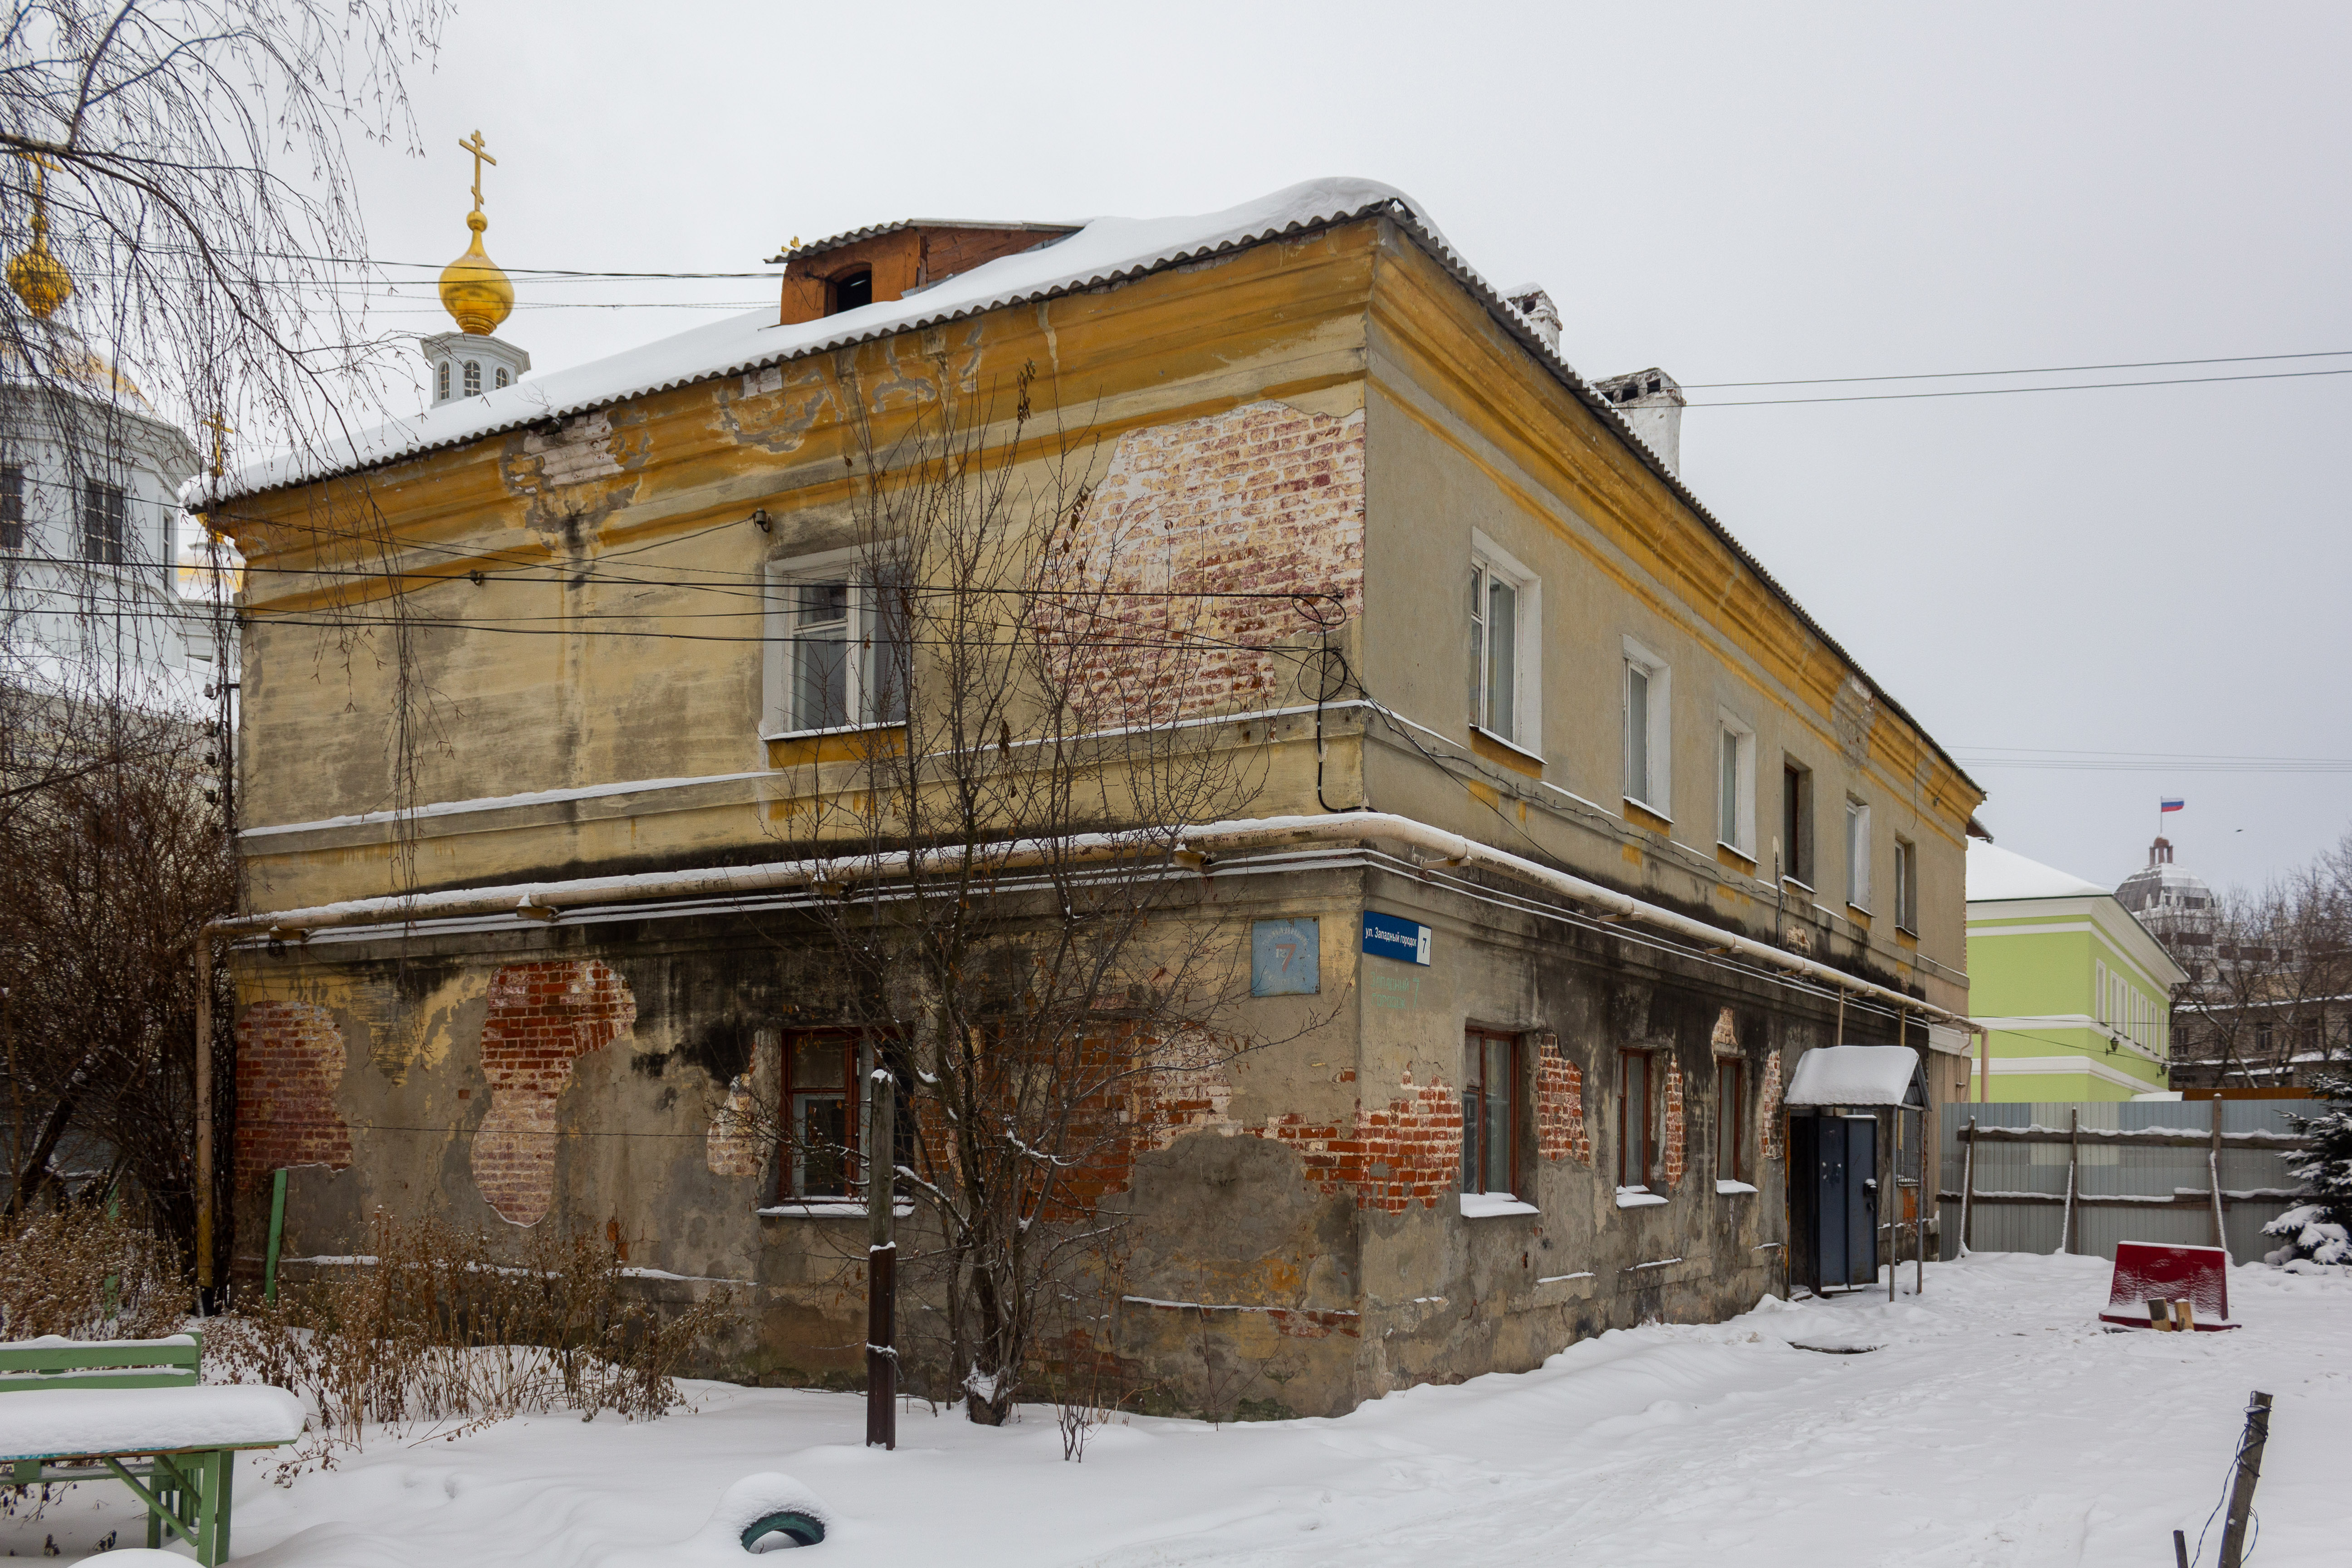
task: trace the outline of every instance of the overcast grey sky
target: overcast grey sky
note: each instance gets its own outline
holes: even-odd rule
[[[784,241],[908,216],[1051,218],[1210,211],[1311,175],[1360,174],[1401,185],[1494,283],[1540,280],[1560,305],[1567,356],[1589,375],[1661,365],[1687,384],[2352,351],[2352,207],[2346,199],[2352,9],[2340,6],[1571,5],[814,5],[474,4],[454,18],[436,69],[413,82],[426,158],[358,154],[373,253],[438,264],[463,248],[470,165],[455,142],[478,126],[501,163],[487,174],[491,255],[511,268],[752,271]],[[1969,759],[1990,748],[2352,759],[2352,531],[2346,527],[2351,374],[2122,390],[1702,409],[1685,416],[1684,474],[1721,520],[1941,742]],[[1970,763],[2001,845],[2110,884],[2144,861],[2160,794],[2189,803],[2168,820],[2181,862],[2218,883],[2252,882],[2300,863],[2352,825],[2352,763],[2329,773],[2019,769]],[[553,370],[715,318],[688,301],[772,301],[767,282],[529,281],[503,335]],[[2346,358],[2042,377],[2055,383],[2352,367]],[[1691,392],[1693,401],[2014,384],[1995,381]],[[429,287],[381,299],[386,328],[443,330]]]

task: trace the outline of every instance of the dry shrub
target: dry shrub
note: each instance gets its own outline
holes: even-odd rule
[[[455,1436],[512,1415],[573,1409],[586,1420],[605,1410],[633,1420],[656,1418],[680,1403],[674,1373],[695,1346],[723,1330],[733,1318],[732,1294],[724,1286],[674,1318],[631,1296],[610,1245],[592,1235],[535,1228],[526,1234],[520,1264],[495,1258],[489,1237],[427,1219],[405,1223],[380,1214],[374,1221],[374,1255],[311,1283],[282,1286],[277,1303],[256,1300],[208,1325],[207,1352],[226,1381],[267,1383],[301,1394],[313,1412],[312,1432],[279,1479],[331,1459],[337,1447],[360,1447],[366,1424],[376,1423],[406,1440]]]
[[[0,1339],[18,1340],[51,1334],[83,1340],[152,1338],[181,1331],[190,1301],[174,1249],[139,1222],[92,1205],[70,1205],[58,1211],[0,1219]]]

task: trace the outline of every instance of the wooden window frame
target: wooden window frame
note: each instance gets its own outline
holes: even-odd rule
[[[778,1103],[785,1135],[778,1152],[777,1199],[782,1204],[854,1200],[859,1152],[858,1036],[846,1027],[787,1030],[782,1039]],[[839,1192],[807,1192],[799,1119],[794,1101],[802,1094],[813,1096],[838,1094],[844,1102],[844,1139],[840,1159],[843,1176]],[[831,1041],[844,1053],[840,1085],[812,1084],[804,1088],[798,1084],[794,1065],[804,1043]]]
[[[1654,1053],[1646,1049],[1621,1047],[1617,1093],[1617,1131],[1618,1189],[1647,1188],[1656,1155],[1655,1121],[1653,1110],[1655,1097]],[[1629,1106],[1628,1062],[1637,1058],[1643,1065],[1641,1104],[1637,1107]],[[1633,1132],[1641,1134],[1638,1157],[1633,1158]],[[1629,1163],[1634,1179],[1627,1180]]]
[[[26,540],[25,493],[26,489],[26,469],[20,463],[0,464],[0,550],[19,551],[25,548]]]
[[[1500,1089],[1507,1098],[1504,1112],[1507,1191],[1514,1198],[1522,1195],[1520,1134],[1523,1120],[1523,1036],[1472,1026],[1465,1029],[1463,1099],[1465,1157],[1461,1190],[1465,1193],[1494,1193],[1495,1187],[1470,1184],[1473,1171],[1483,1184],[1490,1162],[1484,1140],[1488,1105],[1496,1091],[1485,1072],[1486,1047],[1490,1042],[1507,1047],[1507,1080]],[[1475,1079],[1470,1064],[1478,1064]]]
[[[1735,1058],[1717,1058],[1716,1062],[1717,1114],[1716,1174],[1718,1181],[1747,1182],[1745,1155],[1744,1061]]]
[[[1781,821],[1783,844],[1778,876],[1810,891],[1814,889],[1812,771],[1793,758],[1784,757]]]
[[[124,487],[88,478],[81,484],[79,519],[83,558],[93,563],[121,565],[130,558],[128,495]]]
[[[1895,914],[1898,929],[1914,936],[1918,935],[1917,848],[1916,842],[1898,836],[1894,839]]]

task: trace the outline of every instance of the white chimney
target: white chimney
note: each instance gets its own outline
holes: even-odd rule
[[[1549,349],[1557,354],[1559,349],[1561,321],[1554,302],[1543,289],[1533,283],[1506,291],[1504,298],[1527,319]]]
[[[1594,389],[1620,413],[1639,437],[1663,460],[1670,472],[1680,475],[1680,419],[1686,401],[1679,384],[1657,367],[1594,382]]]

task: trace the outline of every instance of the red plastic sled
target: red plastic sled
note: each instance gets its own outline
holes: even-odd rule
[[[2103,1322],[2146,1329],[2152,1326],[2148,1305],[2151,1300],[2172,1301],[2185,1298],[2192,1303],[2195,1329],[2200,1331],[2229,1330],[2240,1326],[2230,1318],[2227,1292],[2228,1253],[2221,1247],[2165,1245],[2126,1241],[2118,1244],[2108,1309],[2098,1315]]]

